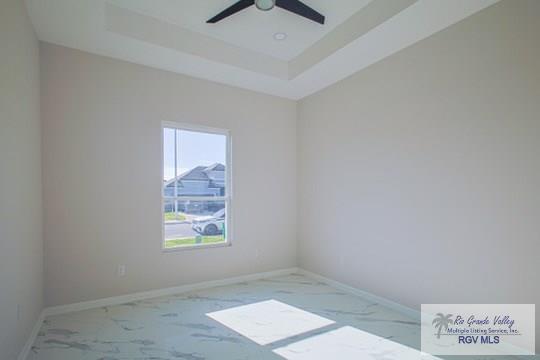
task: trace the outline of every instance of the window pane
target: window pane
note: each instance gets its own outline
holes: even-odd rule
[[[225,201],[206,201],[164,200],[164,222],[165,248],[170,248],[203,244],[222,243],[226,241],[227,232],[226,225],[226,211]]]
[[[218,134],[205,133],[182,130],[177,130],[177,186],[178,196],[225,196],[226,166],[226,136]]]

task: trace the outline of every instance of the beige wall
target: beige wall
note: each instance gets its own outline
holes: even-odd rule
[[[294,102],[238,89],[43,43],[41,51],[45,226],[46,305],[57,305],[246,274],[294,266],[296,262],[295,223],[296,205],[296,106]],[[176,121],[230,129],[233,141],[233,245],[229,247],[161,253],[161,121]],[[126,277],[118,277],[116,273],[118,263],[127,265]]]
[[[540,141],[540,50],[538,45],[540,2],[533,0],[504,1],[335,85],[300,102],[297,110],[294,102],[46,44],[41,45],[41,98],[43,133],[43,178],[45,214],[46,305],[57,305],[280,268],[296,265],[296,231],[298,235],[298,262],[303,267],[415,308],[427,302],[540,302],[538,271],[540,219]],[[1,74],[0,189],[0,353],[13,358],[22,346],[42,306],[41,181],[38,60],[37,43],[21,2],[9,0],[0,13]],[[160,121],[177,121],[230,129],[233,137],[234,189],[234,235],[232,247],[161,253],[160,193]],[[117,264],[128,266],[124,278],[116,275]],[[296,202],[300,221],[296,227]],[[297,151],[299,174],[296,182]]]
[[[41,171],[41,143],[39,109],[39,52],[38,43],[26,13],[23,2],[18,0],[4,0],[1,5],[0,18],[0,359],[15,359],[35,324],[42,307],[43,293],[42,275],[43,269]]]
[[[540,303],[540,129],[540,0],[509,0],[497,4],[331,87],[300,102],[298,128],[299,263],[302,267],[415,308],[422,303]]]

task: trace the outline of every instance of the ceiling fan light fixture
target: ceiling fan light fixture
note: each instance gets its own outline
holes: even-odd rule
[[[270,10],[275,7],[276,0],[255,0],[255,4],[258,9],[263,11],[267,11]]]

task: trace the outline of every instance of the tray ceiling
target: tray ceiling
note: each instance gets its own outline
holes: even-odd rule
[[[278,8],[263,12],[251,7],[216,24],[206,24],[206,20],[234,2],[233,0],[26,0],[26,4],[38,36],[40,40],[128,61],[292,99],[300,99],[350,75],[355,72],[443,29],[497,2],[493,0],[303,0],[309,5],[326,16],[327,24],[320,25]],[[288,37],[281,41],[273,39],[275,33],[284,33]]]

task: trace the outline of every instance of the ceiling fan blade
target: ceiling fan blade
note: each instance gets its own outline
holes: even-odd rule
[[[234,4],[207,21],[207,23],[215,23],[238,12],[243,10],[248,7],[254,5],[255,1],[253,0],[240,0]]]
[[[326,18],[321,14],[298,0],[276,0],[276,6],[284,9],[296,14],[304,17],[321,24],[324,24]]]

